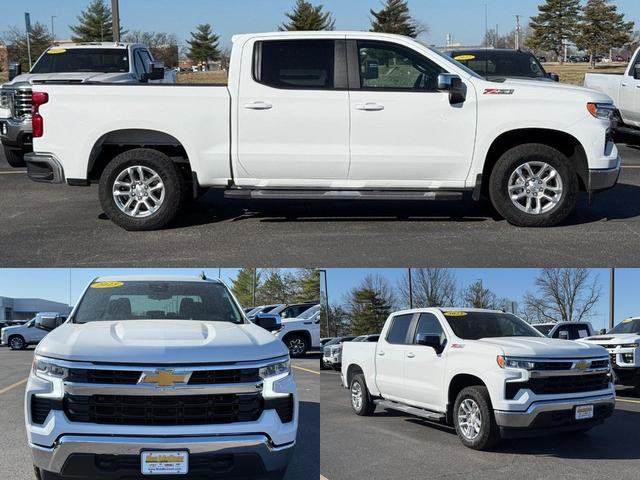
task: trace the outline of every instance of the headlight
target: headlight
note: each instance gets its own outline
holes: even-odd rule
[[[502,368],[513,368],[529,370],[533,370],[535,367],[535,363],[531,361],[519,359],[515,359],[500,355],[497,358],[498,365]]]
[[[259,376],[263,379],[288,374],[290,370],[290,360],[280,362],[271,364],[266,366],[259,369]]]
[[[60,378],[65,379],[68,375],[68,369],[64,367],[57,365],[51,360],[46,359],[38,357],[34,357],[34,360],[32,366],[32,373],[37,376],[45,378],[48,377]]]
[[[594,118],[606,120],[613,120],[616,110],[613,104],[591,103],[587,103],[587,109]]]

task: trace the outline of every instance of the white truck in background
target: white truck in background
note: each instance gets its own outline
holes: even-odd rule
[[[315,305],[306,310],[297,317],[286,317],[282,318],[281,323],[282,328],[274,334],[281,339],[288,348],[290,356],[294,358],[302,357],[311,349],[316,349],[320,347],[320,317],[321,309],[320,305]]]
[[[66,83],[70,84],[93,83],[176,83],[176,73],[171,70],[165,70],[163,63],[155,61],[148,47],[142,44],[103,42],[77,43],[57,44],[45,50],[27,74],[20,73],[0,88],[0,138],[7,161],[12,167],[25,167],[24,155],[32,151],[32,107],[31,96],[34,85]]]
[[[343,344],[341,377],[343,386],[349,389],[352,408],[358,416],[372,415],[377,407],[395,410],[455,427],[458,436],[465,446],[481,450],[492,448],[502,439],[567,431],[587,431],[613,414],[615,397],[609,354],[602,347],[577,342],[546,338],[524,321],[512,314],[491,310],[426,308],[396,312],[388,318],[377,343],[347,342]]]
[[[166,276],[97,277],[87,287],[67,321],[44,338],[35,351],[33,366],[26,388],[24,405],[27,436],[38,480],[139,478],[151,475],[179,475],[183,478],[282,479],[295,446],[299,414],[298,396],[287,349],[270,331],[279,330],[280,324],[275,317],[256,318],[256,326],[248,321],[230,290],[220,281],[203,278]],[[46,316],[38,321],[39,328],[52,329],[56,325]]]
[[[213,86],[127,85],[40,85],[33,93],[34,152],[25,156],[31,180],[80,186],[98,183],[101,206],[111,220],[127,230],[156,230],[172,222],[189,197],[197,197],[206,187],[223,189],[226,197],[251,199],[432,200],[460,200],[468,193],[476,200],[487,196],[501,216],[518,226],[552,226],[561,222],[572,212],[579,190],[592,193],[614,187],[620,172],[620,157],[609,133],[614,107],[608,95],[575,86],[522,80],[487,81],[457,61],[410,38],[379,32],[285,32],[239,35],[233,38],[228,85]]]
[[[640,136],[640,48],[638,48],[632,58],[625,72],[620,74],[586,73],[584,83],[585,87],[602,92],[612,98],[619,114],[615,120],[615,131],[618,133]]]
[[[615,375],[616,384],[618,385],[634,387],[636,394],[640,395],[640,317],[634,317],[623,320],[606,334],[594,336],[584,340],[590,344],[596,344],[606,348],[610,355],[612,367]]]
[[[547,337],[552,338],[557,338],[567,340],[578,340],[595,335],[596,333],[590,322],[582,321],[561,321],[559,322],[553,322],[533,324],[531,326]]]
[[[50,331],[38,327],[38,321],[44,317],[51,318],[53,322],[59,326],[66,321],[67,316],[63,315],[58,312],[41,312],[28,322],[22,325],[10,326],[0,329],[0,346],[7,346],[14,350],[21,350],[25,348],[29,345],[37,345]]]

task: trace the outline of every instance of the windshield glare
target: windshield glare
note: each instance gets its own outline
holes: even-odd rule
[[[512,314],[499,312],[450,312],[444,311],[444,316],[458,338],[470,340],[476,340],[484,338],[515,337],[545,337],[543,335],[524,321]]]
[[[308,309],[298,316],[297,318],[302,319],[304,320],[313,318],[320,310],[320,305],[316,305]]]
[[[640,334],[640,319],[629,319],[623,321],[613,328],[607,333],[618,334]]]
[[[505,51],[488,50],[484,51],[474,51],[470,54],[463,51],[457,51],[451,52],[451,56],[458,62],[466,66],[483,77],[490,79],[512,77],[531,78],[538,79],[547,78],[547,74],[542,66],[534,56],[523,52],[512,51]],[[464,60],[456,60],[456,58],[464,58]]]
[[[160,320],[199,320],[243,323],[243,316],[226,287],[222,284],[209,282],[171,281],[126,281],[106,282],[98,281],[91,284],[80,301],[73,319],[73,323],[85,323],[93,321]]]
[[[79,48],[67,49],[61,48],[52,48],[43,54],[36,64],[32,68],[31,73],[37,74],[54,73],[69,73],[84,72],[107,73],[125,73],[129,72],[129,64],[128,53],[126,49],[107,49]]]

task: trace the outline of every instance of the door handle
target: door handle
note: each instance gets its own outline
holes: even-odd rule
[[[360,104],[358,104],[354,107],[358,110],[365,111],[379,111],[384,110],[384,106],[380,104],[371,102],[366,102],[368,103]]]
[[[378,354],[380,356],[384,356],[385,354],[385,352],[383,351],[379,351]]]
[[[272,108],[272,104],[262,101],[254,101],[254,102],[247,104],[245,104],[244,108],[246,109],[259,110],[268,110]]]
[[[408,358],[414,358],[415,356],[415,354],[411,352],[410,351],[407,355]]]

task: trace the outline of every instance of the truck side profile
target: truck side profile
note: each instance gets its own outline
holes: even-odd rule
[[[458,62],[407,37],[377,32],[283,32],[234,36],[228,85],[213,86],[43,85],[34,92],[34,153],[27,155],[28,175],[32,180],[81,186],[98,182],[101,205],[111,220],[127,230],[147,230],[161,228],[173,220],[189,197],[196,197],[206,188],[223,188],[226,197],[257,199],[458,200],[468,193],[476,200],[488,197],[500,215],[516,226],[546,226],[559,224],[572,211],[579,191],[596,192],[615,186],[620,170],[619,152],[609,135],[613,106],[609,96],[586,89],[547,82],[509,80],[502,82],[487,81]]]
[[[343,386],[350,389],[352,408],[358,416],[372,415],[377,407],[388,408],[453,426],[463,444],[474,449],[490,449],[502,439],[566,431],[585,431],[602,422],[614,412],[615,396],[608,355],[604,349],[577,342],[547,338],[514,315],[498,311],[467,309],[462,310],[427,308],[394,313],[387,320],[377,343],[349,342],[343,344],[341,379]]]
[[[25,395],[25,422],[36,475],[39,480],[137,478],[148,475],[179,475],[184,478],[282,479],[296,442],[298,419],[298,398],[287,349],[271,332],[281,327],[272,319],[255,325],[248,321],[229,289],[221,281],[190,277],[131,276],[97,278],[89,284],[66,323],[51,332],[37,347]],[[53,326],[45,318],[39,323],[42,328]]]
[[[49,332],[38,327],[37,321],[43,317],[52,317],[58,326],[66,321],[66,317],[56,312],[40,312],[32,319],[23,325],[5,327],[0,330],[0,346],[7,346],[14,350],[21,350],[25,348],[29,345],[34,345],[39,343]]]

